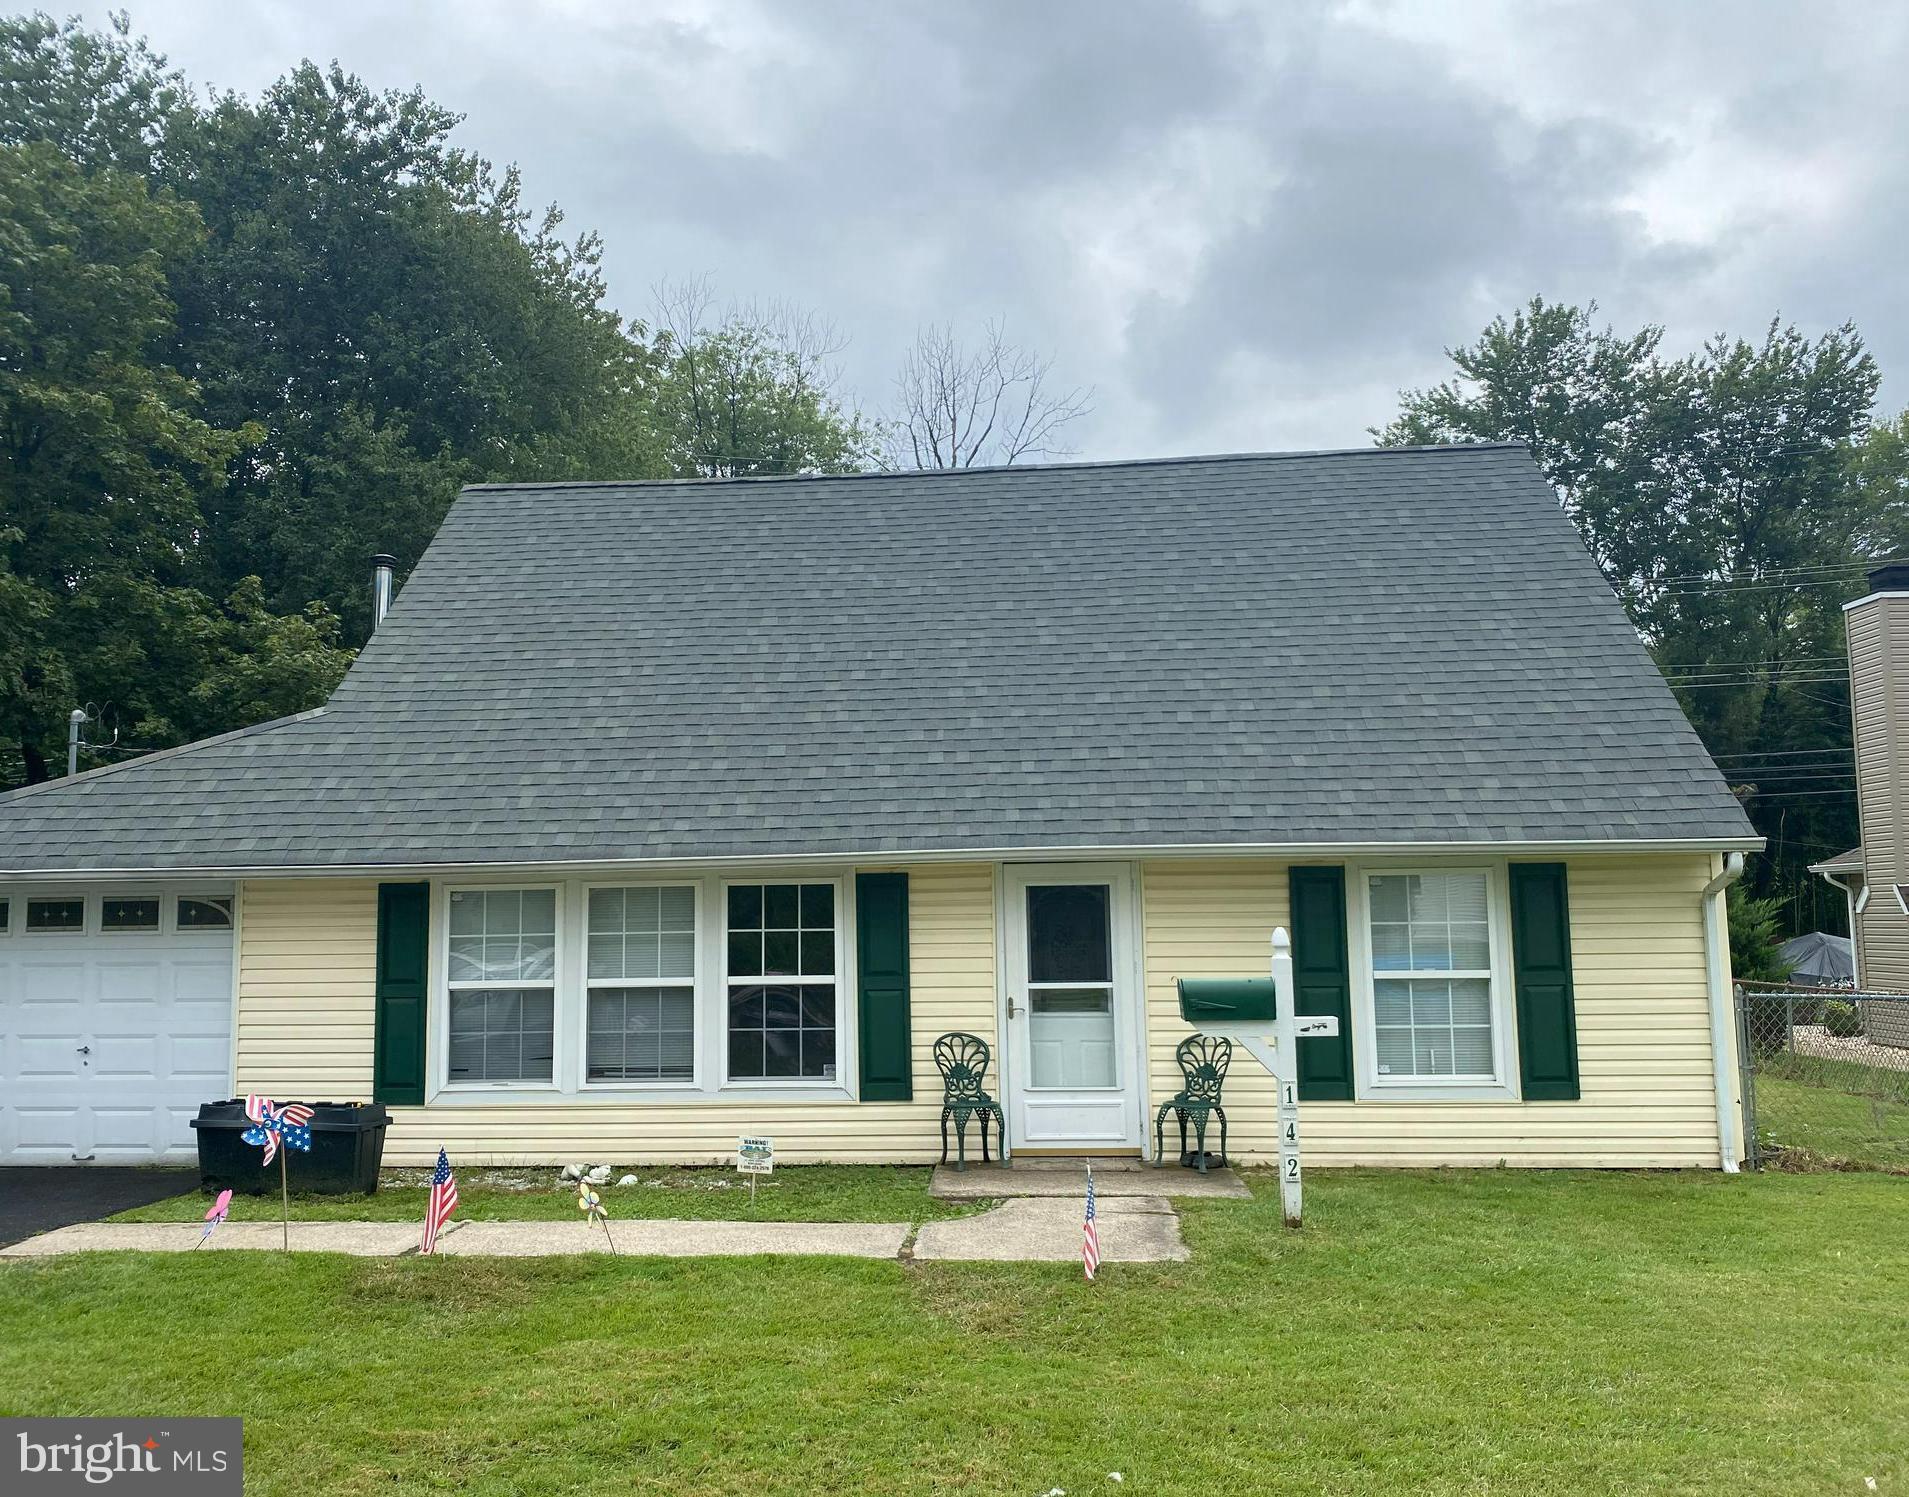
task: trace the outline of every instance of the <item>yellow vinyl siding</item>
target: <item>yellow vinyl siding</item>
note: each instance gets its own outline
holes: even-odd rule
[[[1311,1102],[1301,1106],[1302,1148],[1309,1164],[1607,1166],[1717,1165],[1718,1147],[1699,892],[1711,874],[1709,859],[1694,854],[1581,859],[1568,862],[1582,1098],[1577,1102],[1445,1101]],[[1158,1102],[1181,1084],[1172,1051],[1188,1030],[1178,1017],[1176,977],[1260,974],[1268,971],[1270,928],[1287,922],[1286,867],[1248,860],[1158,861],[1143,865],[1147,999],[1153,1096]],[[1274,1152],[1273,1084],[1250,1058],[1237,1053],[1226,1091],[1235,1154],[1264,1161]],[[1168,1151],[1177,1146],[1177,1132],[1169,1121]]]
[[[778,1102],[771,1099],[633,1103],[554,1095],[547,1100],[434,1103],[425,1108],[395,1108],[385,1156],[388,1164],[426,1164],[442,1144],[458,1162],[509,1164],[573,1159],[624,1163],[717,1162],[731,1159],[739,1132],[769,1132],[783,1162],[928,1162],[939,1156],[940,1083],[930,1054],[934,1037],[949,1029],[968,1029],[993,1042],[995,1003],[994,882],[986,864],[910,868],[912,1007],[915,1099],[912,1103]],[[243,889],[239,1085],[288,1097],[369,1100],[372,1081],[376,884],[365,880],[250,880]]]
[[[1556,1103],[1376,1101],[1304,1104],[1301,1120],[1309,1165],[1717,1165],[1717,1141],[1699,891],[1714,869],[1710,858],[1680,855],[1575,858],[1569,865],[1582,1100]],[[981,1034],[1000,1055],[996,1032],[996,878],[990,864],[935,864],[910,867],[914,1102],[868,1104],[737,1099],[631,1102],[564,1096],[453,1101],[397,1110],[385,1157],[393,1164],[427,1164],[441,1143],[462,1163],[542,1163],[575,1158],[635,1163],[727,1161],[739,1132],[770,1132],[784,1161],[925,1162],[938,1157],[940,1086],[930,1055],[934,1037],[957,1028]],[[241,891],[238,1085],[290,1098],[367,1099],[371,1090],[376,894],[371,880],[249,880]],[[1144,1115],[1150,1144],[1152,1109],[1180,1084],[1172,1050],[1182,1036],[1174,978],[1265,973],[1272,927],[1287,922],[1287,865],[1267,859],[1148,860],[1140,865],[1149,1070]],[[1226,1090],[1235,1154],[1257,1162],[1273,1150],[1272,1083],[1241,1053]]]
[[[372,1083],[377,906],[376,883],[365,879],[248,880],[239,890],[239,990],[236,1072],[238,1092],[258,1091],[281,1098],[349,1101],[369,1099]]]

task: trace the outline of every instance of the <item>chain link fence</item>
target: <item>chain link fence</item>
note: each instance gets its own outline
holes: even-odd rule
[[[1741,982],[1736,988],[1744,1098],[1751,1125],[1748,1131],[1751,1165],[1824,1166],[1909,1171],[1909,994]]]

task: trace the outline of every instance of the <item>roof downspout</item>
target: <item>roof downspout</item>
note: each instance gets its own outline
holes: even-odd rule
[[[1736,1098],[1731,1065],[1733,1003],[1725,890],[1743,875],[1745,864],[1744,853],[1734,851],[1726,855],[1722,871],[1703,888],[1702,899],[1714,1082],[1720,1145],[1720,1166],[1725,1173],[1737,1173],[1742,1156],[1741,1109]]]
[[[1820,876],[1845,894],[1850,936],[1854,983],[1859,992],[1864,986],[1862,968],[1862,947],[1858,932],[1858,924],[1860,917],[1858,892],[1847,882],[1833,873],[1825,872]]]

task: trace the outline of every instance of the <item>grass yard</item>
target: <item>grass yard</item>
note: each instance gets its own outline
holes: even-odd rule
[[[1759,1143],[1790,1153],[1805,1164],[1818,1161],[1909,1172],[1909,1073],[1823,1057],[1777,1051],[1760,1059],[1755,1085]]]
[[[974,1207],[935,1201],[927,1193],[931,1170],[925,1167],[845,1166],[789,1166],[759,1179],[753,1205],[746,1178],[724,1168],[617,1168],[613,1178],[637,1174],[638,1185],[596,1187],[612,1219],[653,1218],[833,1222],[914,1222],[969,1213]],[[559,1184],[555,1168],[458,1170],[460,1220],[579,1219],[576,1184]],[[426,1170],[388,1171],[377,1193],[369,1196],[292,1196],[294,1220],[422,1220],[430,1171]],[[132,1209],[110,1219],[118,1222],[199,1221],[212,1199],[196,1192]],[[271,1195],[234,1197],[230,1220],[279,1220],[281,1209],[274,1175]]]
[[[1081,1494],[1755,1492],[1909,1492],[1909,1185],[1891,1176],[1320,1172],[1309,1179],[1307,1230],[1283,1232],[1271,1181],[1257,1180],[1255,1201],[1187,1203],[1191,1264],[1108,1268],[1093,1286],[1067,1265],[954,1265],[815,1260],[356,1260],[339,1257],[105,1255],[0,1264],[0,1410],[10,1414],[243,1413],[250,1492],[339,1496],[385,1492],[762,1494],[972,1492]]]

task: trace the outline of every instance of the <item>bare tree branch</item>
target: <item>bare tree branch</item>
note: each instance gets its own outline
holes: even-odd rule
[[[889,455],[893,465],[921,468],[963,468],[982,464],[1009,465],[1026,458],[1071,456],[1077,449],[1060,444],[1061,429],[1092,410],[1093,388],[1074,387],[1063,394],[1051,393],[1048,381],[1053,361],[1008,341],[999,318],[985,323],[981,340],[970,349],[958,338],[950,324],[920,328],[896,378],[899,411],[890,430]]]

